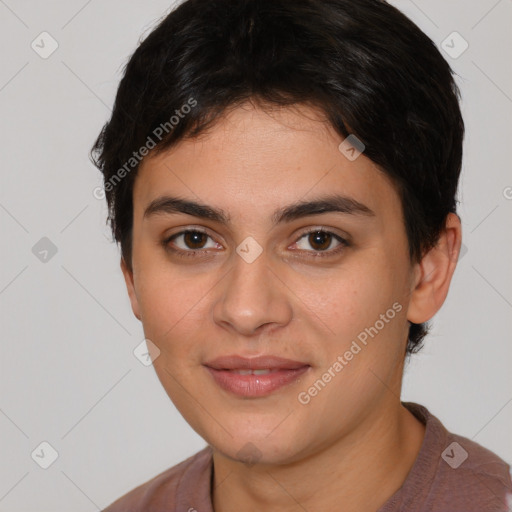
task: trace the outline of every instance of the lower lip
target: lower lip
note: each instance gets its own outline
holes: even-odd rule
[[[306,366],[292,370],[288,369],[283,369],[263,375],[242,375],[231,371],[214,369],[210,367],[206,367],[218,385],[223,389],[239,396],[248,397],[263,397],[295,381],[308,370],[311,366]]]

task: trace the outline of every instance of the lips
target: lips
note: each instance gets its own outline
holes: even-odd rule
[[[270,355],[248,358],[236,355],[230,355],[219,357],[206,363],[204,365],[217,370],[295,370],[309,365],[307,363],[292,360]]]
[[[265,375],[279,371],[279,369],[236,369],[228,370],[230,369],[226,369],[223,371],[227,371],[241,375]]]
[[[255,398],[265,396],[287,385],[297,381],[299,377],[309,370],[310,365],[306,363],[269,355],[250,358],[234,355],[217,358],[204,364],[217,384],[223,389],[238,396]]]

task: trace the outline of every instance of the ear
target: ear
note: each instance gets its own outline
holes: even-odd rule
[[[125,258],[121,258],[120,266],[124,276],[125,281],[133,312],[137,319],[141,320],[140,310],[135,290],[133,276],[133,271],[129,269],[124,259]]]
[[[450,213],[446,218],[445,227],[435,247],[425,254],[420,262],[416,264],[415,275],[407,317],[410,322],[418,324],[430,320],[441,307],[447,296],[450,284],[458,259],[461,246],[462,236],[460,219],[456,214]]]

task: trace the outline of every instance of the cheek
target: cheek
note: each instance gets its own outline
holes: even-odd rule
[[[380,261],[375,259],[340,271],[329,280],[328,286],[325,290],[316,289],[311,291],[313,298],[311,319],[320,318],[323,324],[328,326],[330,343],[325,344],[330,359],[334,361],[338,355],[343,355],[348,351],[347,357],[359,361],[368,368],[368,364],[380,366],[391,365],[401,350],[406,332],[406,306],[404,302],[404,288],[400,278],[396,277],[399,270],[393,267],[396,263]],[[350,366],[355,367],[360,366],[351,362]]]
[[[205,309],[207,305],[206,297],[214,284],[211,278],[186,276],[175,271],[170,272],[168,267],[160,269],[156,266],[149,266],[146,270],[139,275],[139,285],[137,292],[145,336],[150,339],[163,351],[169,354],[176,354],[191,350],[197,332],[205,332],[206,327],[205,323],[209,317]]]
[[[396,300],[394,287],[387,274],[382,275],[378,268],[360,265],[348,268],[332,274],[321,289],[316,288],[310,291],[310,295],[315,298],[311,301],[314,306],[315,313],[322,318],[335,334],[347,339],[347,335],[354,335],[357,329],[361,329],[378,319],[380,314],[385,312]]]

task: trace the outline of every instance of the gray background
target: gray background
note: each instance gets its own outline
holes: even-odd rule
[[[88,160],[89,149],[104,122],[108,119],[122,68],[141,39],[173,5],[167,1],[0,0],[0,110],[2,185],[0,196],[0,223],[3,241],[0,270],[1,345],[0,362],[0,511],[59,511],[91,512],[104,507],[120,495],[201,449],[206,444],[184,421],[165,394],[151,366],[145,367],[132,352],[143,339],[142,327],[132,315],[119,266],[119,251],[110,239],[104,202],[93,198],[93,189],[101,184],[100,174]],[[511,46],[512,0],[450,1],[402,0],[392,2],[412,18],[440,47],[445,39],[453,52],[462,50],[461,41],[448,36],[456,30],[470,45],[457,59],[444,54],[459,75],[467,132],[460,198],[466,253],[461,257],[446,304],[434,321],[434,330],[422,352],[411,361],[405,376],[403,399],[425,404],[450,430],[478,441],[512,463],[512,390],[511,381],[512,273],[510,266],[512,251],[512,178],[510,159],[512,95]],[[51,42],[42,32],[46,31],[59,43],[56,52],[44,59],[31,46],[32,41],[48,50]],[[60,455],[47,470],[38,465],[51,453],[39,444],[46,440]],[[44,255],[49,243],[41,238],[47,237],[58,251]]]

